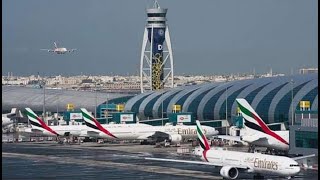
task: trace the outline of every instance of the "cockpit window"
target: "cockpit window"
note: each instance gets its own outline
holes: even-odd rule
[[[299,167],[301,165],[297,164],[290,164],[290,167]]]

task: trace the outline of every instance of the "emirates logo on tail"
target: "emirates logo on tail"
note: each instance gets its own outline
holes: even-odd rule
[[[24,108],[26,109],[28,118],[30,123],[32,127],[32,128],[42,130],[42,131],[44,130],[48,131],[53,134],[59,136],[59,134],[55,131],[53,130],[41,119],[29,108]]]
[[[118,137],[115,136],[106,129],[91,115],[85,108],[81,108],[81,110],[83,117],[84,120],[86,125],[89,127],[102,132],[106,134],[111,137],[116,138]]]
[[[197,134],[199,141],[199,143],[201,147],[203,150],[203,155],[204,159],[208,162],[206,155],[206,153],[209,149],[210,151],[210,146],[206,137],[204,134],[199,121],[197,120],[196,119]]]
[[[236,101],[243,117],[245,121],[245,124],[248,128],[265,133],[275,138],[281,142],[285,144],[289,145],[289,143],[277,134],[270,129],[259,116],[253,109],[246,100],[241,98],[237,98]]]

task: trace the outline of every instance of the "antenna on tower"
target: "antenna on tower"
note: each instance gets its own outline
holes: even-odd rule
[[[158,0],[155,0],[154,3],[153,8],[158,9],[160,9],[160,6],[158,2],[156,1]]]

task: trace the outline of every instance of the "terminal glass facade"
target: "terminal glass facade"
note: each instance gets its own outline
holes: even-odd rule
[[[271,102],[274,97],[279,90],[287,84],[288,83],[284,83],[284,84],[276,88],[268,93],[258,105],[256,109],[255,109],[257,114],[259,114],[259,115],[267,124],[269,123],[268,114],[264,112],[268,112],[270,107]]]
[[[214,119],[214,114],[213,110],[215,105],[217,101],[220,97],[226,90],[227,89],[224,89],[222,90],[216,94],[208,101],[206,106],[205,107],[203,111],[203,115],[204,119]],[[228,88],[230,88],[229,86]]]
[[[307,148],[318,148],[318,132],[302,131],[295,131],[295,139],[296,147]]]

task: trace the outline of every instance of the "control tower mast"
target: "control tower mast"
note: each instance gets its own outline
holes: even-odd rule
[[[173,87],[173,57],[170,38],[169,29],[166,23],[166,17],[167,9],[161,8],[156,0],[152,8],[146,9],[147,15],[147,23],[145,27],[143,38],[142,48],[140,62],[140,81],[141,93],[148,91],[160,90],[164,88],[165,83],[169,83],[169,87]]]

